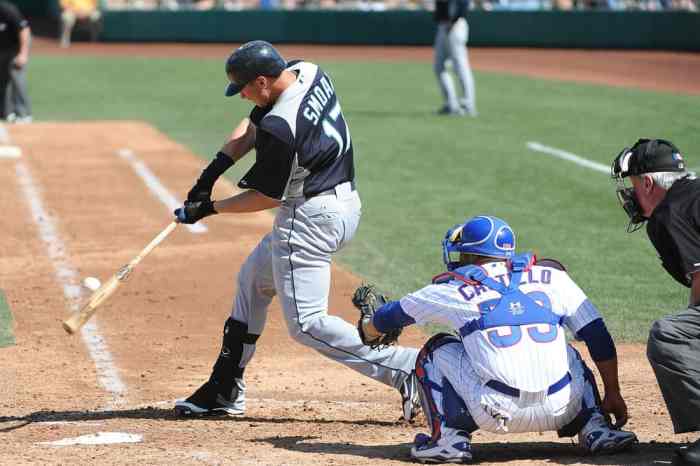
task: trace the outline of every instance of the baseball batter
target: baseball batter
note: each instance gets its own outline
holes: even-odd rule
[[[243,414],[245,409],[244,370],[255,352],[256,342],[263,331],[270,301],[278,296],[290,336],[297,341],[367,376],[398,389],[402,396],[404,418],[411,419],[419,405],[417,383],[413,370],[417,354],[417,349],[391,347],[376,351],[364,346],[355,326],[327,313],[332,255],[348,243],[355,234],[361,216],[361,203],[354,180],[354,149],[350,133],[332,80],[318,65],[304,61],[286,62],[272,45],[263,41],[251,41],[233,52],[226,62],[226,72],[230,82],[226,91],[227,96],[239,95],[255,104],[250,116],[242,121],[190,191],[184,206],[174,211],[180,222],[193,223],[214,213],[236,213],[278,208],[272,231],[263,238],[244,263],[237,277],[238,287],[231,314],[224,326],[222,348],[209,380],[187,399],[176,402],[176,411],[182,415],[213,414]],[[256,162],[237,185],[245,191],[230,198],[213,202],[211,198],[212,187],[219,176],[254,147],[256,151]]]
[[[490,216],[476,216],[449,230],[443,243],[447,272],[435,277],[432,284],[378,309],[363,331],[373,336],[411,324],[440,324],[454,330],[459,336],[440,334],[430,339],[419,354],[416,368],[422,390],[423,408],[433,435],[419,434],[410,453],[421,462],[466,462],[472,460],[471,433],[478,429],[496,433],[558,431],[560,436],[579,435],[579,443],[590,453],[608,453],[618,451],[636,442],[635,434],[611,428],[606,421],[606,414],[614,415],[617,427],[624,425],[628,419],[627,408],[619,389],[615,346],[597,310],[558,262],[550,260],[535,263],[531,254],[515,255],[515,233],[503,220]],[[566,344],[565,328],[584,341],[603,379],[606,397],[600,400],[593,376],[574,348]]]
[[[474,80],[469,61],[466,46],[469,34],[469,28],[466,17],[469,6],[469,0],[435,0],[434,19],[437,25],[434,47],[434,69],[443,98],[445,104],[437,113],[447,115],[464,115],[477,116],[475,89]],[[452,64],[453,69],[458,78],[461,97],[456,91],[453,80],[447,68],[448,63]]]

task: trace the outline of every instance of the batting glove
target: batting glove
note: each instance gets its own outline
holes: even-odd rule
[[[202,201],[185,201],[184,205],[173,212],[179,223],[189,224],[193,224],[205,217],[219,213],[214,209],[212,200],[206,200]]]

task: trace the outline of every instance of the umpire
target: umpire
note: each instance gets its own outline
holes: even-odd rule
[[[31,113],[26,88],[26,79],[23,72],[28,62],[31,34],[28,22],[14,4],[1,0],[0,5],[0,119],[11,119],[18,115],[26,122]],[[12,81],[13,85],[12,99],[8,99],[8,85]],[[22,108],[9,108],[11,103],[13,107],[17,107],[18,102]]]
[[[612,176],[617,182],[617,197],[630,219],[628,231],[635,231],[647,222],[647,234],[658,253],[665,269],[674,279],[691,290],[688,308],[655,321],[649,333],[647,355],[656,376],[674,426],[675,433],[700,432],[700,272],[700,186],[700,182],[692,172],[688,172],[679,150],[669,141],[661,139],[640,139],[630,148],[624,148],[612,164]],[[700,439],[686,448],[678,449],[675,465],[700,465]],[[632,186],[625,185],[628,179]]]

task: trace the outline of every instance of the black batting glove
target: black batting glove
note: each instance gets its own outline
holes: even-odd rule
[[[213,187],[217,179],[229,168],[234,164],[233,159],[222,152],[218,152],[215,157],[203,171],[195,184],[188,193],[187,197],[187,201],[195,202],[200,201],[208,201],[210,200]]]
[[[201,188],[196,185],[188,192],[186,200],[189,202],[194,202],[201,201],[205,202],[211,200],[211,196],[212,194],[211,189]]]
[[[207,199],[202,201],[185,201],[183,206],[175,210],[174,214],[178,221],[179,222],[185,224],[194,224],[203,218],[219,213],[214,209],[212,200]]]

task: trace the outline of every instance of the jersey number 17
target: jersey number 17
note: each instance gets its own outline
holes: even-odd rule
[[[338,153],[336,158],[339,158],[348,151],[351,146],[351,141],[349,129],[342,114],[341,108],[339,102],[336,101],[335,105],[332,108],[322,122],[322,127],[326,136],[334,140],[338,146]]]

